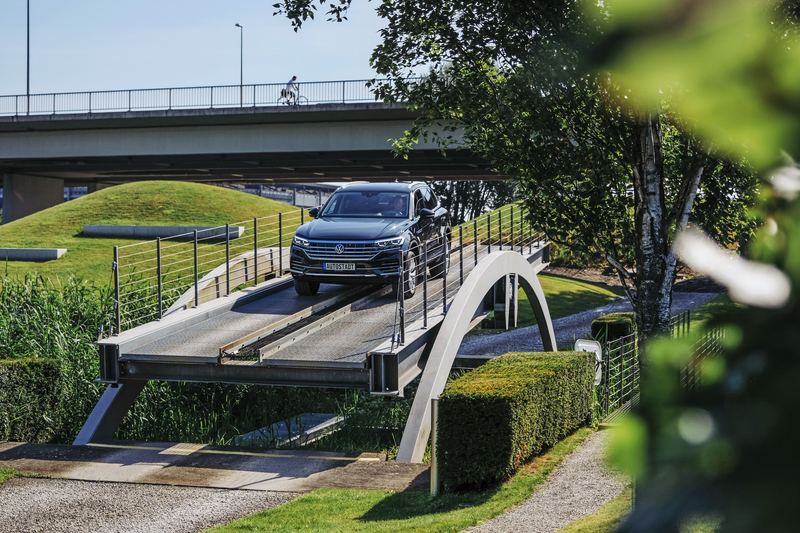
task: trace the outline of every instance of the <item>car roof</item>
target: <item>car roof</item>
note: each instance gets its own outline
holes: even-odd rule
[[[424,182],[388,182],[384,183],[358,183],[348,184],[341,187],[337,190],[344,190],[356,192],[367,191],[396,192],[410,192],[426,185]]]

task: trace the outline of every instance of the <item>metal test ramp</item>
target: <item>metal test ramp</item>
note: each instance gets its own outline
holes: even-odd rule
[[[455,246],[451,253],[454,264],[447,276],[446,299],[441,278],[428,279],[428,299],[421,283],[414,297],[404,301],[404,342],[400,344],[399,302],[392,296],[390,287],[321,285],[319,293],[314,297],[296,295],[290,276],[283,276],[198,306],[170,314],[163,318],[99,341],[101,382],[112,384],[75,441],[81,444],[110,438],[135,398],[148,380],[211,382],[367,389],[374,394],[396,396],[424,369],[430,343],[444,317],[443,309],[455,298],[462,277],[466,278],[475,266],[471,250],[459,261],[461,251]],[[547,263],[548,245],[544,243],[518,250],[538,272]],[[496,295],[488,294],[485,305],[474,313],[476,321],[498,308]],[[507,284],[503,293],[516,293]]]

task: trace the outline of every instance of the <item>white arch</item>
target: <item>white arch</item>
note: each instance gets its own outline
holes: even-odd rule
[[[479,262],[467,278],[449,307],[430,352],[401,441],[397,458],[398,462],[422,462],[430,431],[431,399],[437,397],[442,393],[462,340],[476,311],[483,301],[486,294],[498,280],[509,274],[516,275],[531,304],[540,330],[545,351],[557,351],[555,337],[551,319],[542,288],[532,266],[518,253],[509,251],[491,254]]]

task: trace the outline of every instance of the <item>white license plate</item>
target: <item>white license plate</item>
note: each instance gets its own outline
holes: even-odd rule
[[[332,270],[343,271],[348,270],[355,271],[355,263],[324,263],[323,266],[324,270]]]

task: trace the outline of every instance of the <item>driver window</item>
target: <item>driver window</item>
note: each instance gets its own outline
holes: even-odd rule
[[[421,211],[425,206],[423,196],[420,190],[417,190],[414,194],[414,214],[415,218],[419,218]]]

